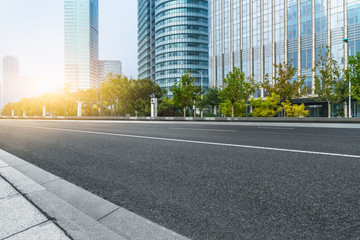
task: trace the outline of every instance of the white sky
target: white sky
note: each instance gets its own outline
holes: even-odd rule
[[[64,40],[63,36],[64,14],[64,0],[0,0],[0,59],[1,63],[0,72],[0,80],[2,80],[2,58],[7,55],[16,56],[20,62],[20,75],[33,76],[39,79],[47,89],[54,85],[62,86],[64,71]],[[121,60],[123,64],[123,74],[130,76],[137,77],[137,0],[99,0],[99,33],[100,37],[99,48],[99,56],[101,60]]]

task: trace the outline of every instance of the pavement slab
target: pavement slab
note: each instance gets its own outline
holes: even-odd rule
[[[44,211],[52,218],[56,219],[56,221],[64,230],[65,228],[67,232],[74,240],[125,240],[130,238],[120,236],[107,228],[95,220],[89,217],[77,209],[58,197],[47,190],[43,190],[29,194],[28,196],[32,201],[35,204]]]
[[[0,176],[0,199],[7,198],[11,197],[12,196],[20,194],[7,182],[2,178]]]
[[[65,235],[55,224],[50,221],[44,223],[31,228],[25,231],[12,236],[6,239],[9,240],[69,240],[70,238]]]
[[[0,175],[6,179],[14,185],[14,187],[18,189],[22,194],[26,194],[37,191],[43,190],[44,188],[40,185],[34,181],[30,179],[15,169],[11,167],[7,167],[9,168],[0,168]]]
[[[0,200],[0,225],[2,230],[0,232],[0,239],[6,238],[24,230],[32,227],[39,224],[47,221],[47,218],[42,214],[30,203],[22,196],[17,196],[13,197]]]

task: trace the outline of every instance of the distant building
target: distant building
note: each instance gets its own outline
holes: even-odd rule
[[[12,56],[5,56],[3,59],[3,106],[11,102],[16,102],[20,100],[23,96],[23,85],[19,76],[19,63],[18,59]]]
[[[98,27],[98,0],[65,0],[64,10],[65,14],[65,75],[65,84],[70,84],[73,91],[80,89],[86,89],[98,86],[98,44],[99,40]]]
[[[105,60],[99,60],[98,68],[99,82],[100,82],[104,81],[109,73],[111,73],[117,75],[121,75],[122,73],[122,65],[121,61]]]
[[[3,96],[3,86],[0,82],[0,108],[1,110],[4,105],[3,104],[4,101]]]

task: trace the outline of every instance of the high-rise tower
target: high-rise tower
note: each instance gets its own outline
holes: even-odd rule
[[[65,0],[65,50],[65,83],[70,85],[72,90],[75,91],[79,89],[86,89],[97,86],[99,81],[98,76],[98,44],[99,40],[98,29],[98,0]]]
[[[138,0],[138,69],[140,78],[148,78],[154,81],[162,87],[168,90],[177,82],[186,71],[190,71],[195,68],[196,70],[191,73],[191,76],[196,78],[196,85],[200,86],[201,77],[197,71],[201,72],[203,76],[203,86],[206,88],[208,84],[208,1],[206,0]]]

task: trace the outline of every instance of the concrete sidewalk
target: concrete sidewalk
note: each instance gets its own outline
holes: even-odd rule
[[[34,239],[39,240],[66,240],[70,239],[54,222],[42,213],[29,201],[13,186],[8,183],[4,178],[0,176],[0,239],[19,240],[30,240]],[[0,168],[9,167],[5,163],[0,160]]]

